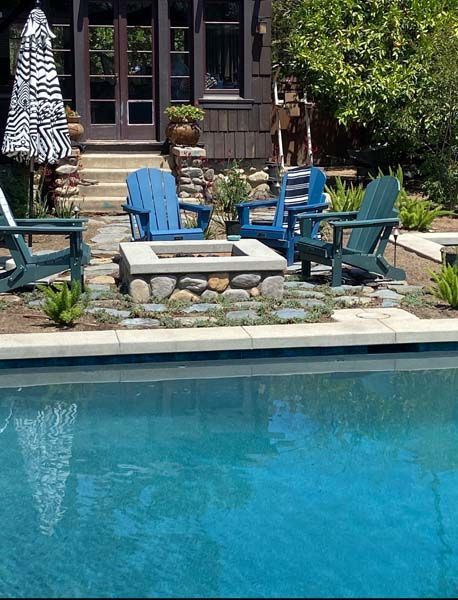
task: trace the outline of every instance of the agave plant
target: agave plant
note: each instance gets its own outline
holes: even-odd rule
[[[458,309],[458,267],[455,265],[450,265],[444,264],[441,269],[441,271],[437,273],[433,272],[431,274],[436,286],[432,288],[432,293],[438,298],[449,304],[451,308]]]

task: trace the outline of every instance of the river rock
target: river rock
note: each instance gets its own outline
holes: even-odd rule
[[[206,289],[208,284],[207,280],[207,276],[200,274],[195,274],[191,275],[186,275],[181,277],[178,281],[178,287],[181,289],[189,290],[189,291],[200,294]]]
[[[221,295],[226,299],[232,302],[249,301],[250,297],[249,293],[245,290],[241,289],[228,289]]]
[[[167,311],[167,309],[166,305],[162,304],[157,304],[151,303],[153,304],[147,303],[149,304],[141,304],[141,308],[144,312],[151,313],[162,313]]]
[[[150,298],[150,288],[147,282],[141,279],[133,279],[129,285],[129,294],[132,298],[135,303],[147,303]]]
[[[170,300],[174,301],[187,302],[198,302],[200,298],[198,296],[187,290],[175,290],[172,295],[171,294]]]
[[[251,297],[259,297],[260,295],[260,291],[258,287],[255,287],[249,290],[249,292]]]
[[[279,300],[283,298],[284,290],[284,276],[271,276],[266,278],[261,282],[259,286],[261,294],[265,297],[273,298]]]
[[[191,306],[183,310],[183,313],[187,314],[198,313],[206,313],[217,310],[221,310],[223,306],[219,305],[210,303],[196,303]]]
[[[208,282],[208,289],[217,292],[221,293],[225,291],[229,285],[229,274],[224,272],[219,273],[213,273],[209,275]]]
[[[280,319],[285,320],[290,320],[294,319],[299,320],[306,320],[309,314],[309,312],[303,309],[299,309],[285,308],[274,312],[274,315]]]
[[[175,289],[177,278],[173,276],[158,276],[152,278],[150,283],[151,291],[151,296],[157,300],[161,300],[169,297]]]
[[[120,325],[129,328],[137,329],[138,328],[149,328],[156,329],[160,327],[160,323],[158,320],[146,318],[129,318],[131,319],[126,319],[120,322]]]
[[[215,291],[207,289],[203,292],[200,299],[206,302],[214,302],[216,301],[218,297],[218,293]]]
[[[260,318],[254,310],[242,310],[238,311],[232,311],[227,313],[226,316],[227,320],[231,321],[252,320],[257,320]]]
[[[269,174],[263,171],[258,171],[248,176],[248,182],[253,186],[257,186],[264,183],[267,183],[269,179]]]
[[[257,286],[261,279],[261,275],[253,273],[252,274],[248,273],[249,274],[241,274],[234,276],[231,280],[231,287],[235,288],[250,289]]]

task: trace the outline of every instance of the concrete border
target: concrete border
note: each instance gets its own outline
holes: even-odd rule
[[[415,232],[403,233],[398,237],[397,244],[407,250],[413,252],[419,256],[440,264],[442,262],[441,247],[449,245],[458,245],[458,233],[454,232],[425,233]],[[390,236],[390,241],[394,242],[394,237]]]
[[[238,351],[309,348],[322,348],[427,343],[458,342],[458,319],[420,320],[398,309],[345,309],[344,319],[329,323],[258,326],[242,326],[210,328],[83,332],[66,332],[31,334],[7,334],[0,336],[0,360],[6,363],[11,360],[48,359],[107,356],[119,357],[146,354],[166,354],[226,351]],[[339,310],[335,319],[339,319]]]

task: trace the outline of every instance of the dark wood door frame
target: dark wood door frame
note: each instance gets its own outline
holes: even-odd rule
[[[158,75],[161,71],[158,64],[158,42],[159,32],[164,28],[160,26],[161,10],[156,10],[153,2],[152,28],[153,44],[152,49],[153,117],[154,125],[128,125],[128,84],[127,29],[126,0],[113,0],[114,14],[113,22],[115,42],[115,75],[117,79],[116,88],[116,125],[92,125],[91,120],[91,99],[89,69],[89,24],[87,6],[87,0],[73,0],[74,21],[75,75],[76,99],[76,108],[81,115],[83,123],[86,129],[85,138],[89,140],[112,140],[121,142],[125,140],[154,141],[161,126],[159,115],[166,108],[161,109],[165,100],[158,93],[162,86],[158,85]],[[159,5],[164,4],[164,0],[159,0]]]

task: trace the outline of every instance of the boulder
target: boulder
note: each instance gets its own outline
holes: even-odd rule
[[[212,302],[216,301],[218,297],[218,293],[215,291],[207,289],[203,292],[200,299],[206,302]]]
[[[200,294],[207,288],[207,276],[202,274],[195,274],[191,275],[187,275],[180,277],[178,283],[178,287],[181,289],[188,290],[195,293]]]
[[[177,278],[173,276],[158,276],[152,278],[150,283],[151,291],[151,296],[156,299],[161,300],[169,297],[175,289]]]
[[[184,290],[175,290],[172,295],[171,294],[170,300],[174,301],[187,302],[191,303],[192,302],[197,302],[200,300],[199,296],[198,296],[187,290],[182,289]]]
[[[263,171],[258,171],[248,176],[248,182],[253,186],[257,186],[264,183],[267,183],[269,179],[269,174]]]
[[[132,298],[135,303],[147,303],[150,298],[150,288],[147,282],[141,279],[133,279],[129,285],[129,294]]]
[[[226,290],[229,285],[229,274],[225,272],[221,272],[219,273],[213,273],[209,275],[208,282],[208,289],[213,291],[222,293]]]
[[[232,302],[249,301],[250,297],[249,293],[245,290],[241,289],[228,289],[221,295],[228,301]]]
[[[259,286],[260,291],[262,296],[271,298],[279,300],[283,298],[284,290],[284,276],[269,276],[264,279]]]
[[[261,280],[261,275],[253,273],[249,274],[239,274],[234,276],[231,280],[231,287],[236,288],[250,289],[257,286]]]

